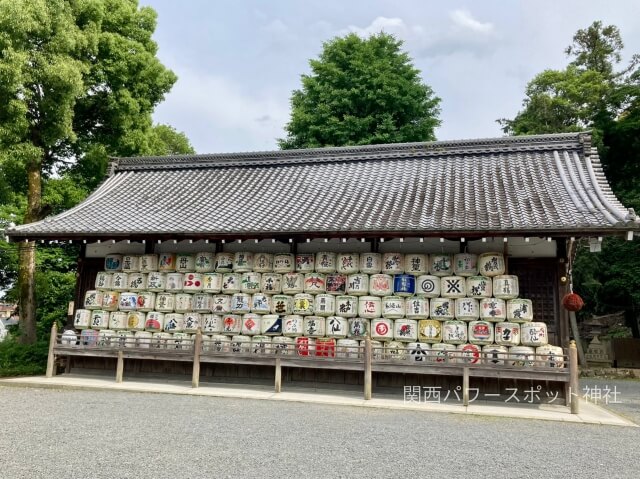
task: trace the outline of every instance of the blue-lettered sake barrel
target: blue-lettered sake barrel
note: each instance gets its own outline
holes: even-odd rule
[[[396,274],[394,277],[394,295],[401,296],[414,296],[416,289],[416,282],[414,274]]]

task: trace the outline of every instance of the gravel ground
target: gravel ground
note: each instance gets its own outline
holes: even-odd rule
[[[0,477],[9,479],[28,478],[129,478],[324,477],[410,478],[414,477],[573,478],[593,477],[631,478],[640,476],[640,464],[637,459],[640,429],[434,413],[317,405],[310,404],[108,391],[84,391],[0,387]]]
[[[586,394],[591,402],[595,402],[594,398],[603,397],[597,401],[597,404],[602,406],[621,416],[622,416],[640,425],[640,380],[629,379],[621,380],[604,379],[596,378],[585,378],[580,380],[581,390],[581,394],[584,398]],[[608,396],[604,393],[608,391]]]

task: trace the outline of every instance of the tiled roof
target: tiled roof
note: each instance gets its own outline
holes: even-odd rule
[[[551,234],[605,233],[620,230],[638,230],[639,224],[632,210],[627,210],[614,196],[604,176],[600,161],[587,133],[510,137],[488,139],[229,154],[126,158],[115,159],[108,178],[88,199],[69,211],[33,224],[21,226],[5,231],[14,240],[44,238],[54,239],[139,237],[144,236],[199,238],[268,237],[289,234],[314,236],[408,234],[422,235]]]

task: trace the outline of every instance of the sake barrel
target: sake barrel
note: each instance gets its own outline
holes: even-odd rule
[[[253,253],[249,252],[234,252],[233,271],[240,273],[251,271],[253,270]]]
[[[437,320],[418,320],[418,337],[421,342],[435,343],[439,343],[442,339],[442,322]]]
[[[254,313],[250,313],[242,315],[242,325],[241,334],[251,336],[255,335],[260,334],[261,325],[260,322],[260,316]]]
[[[324,293],[326,290],[326,276],[321,273],[306,273],[304,277],[304,292],[316,294],[320,293]]]
[[[365,318],[348,318],[348,338],[362,339],[369,336],[370,330],[370,321]]]
[[[250,294],[244,293],[234,293],[231,298],[231,312],[235,314],[246,314],[251,312],[251,304],[252,298]]]
[[[359,272],[359,253],[338,253],[336,256],[336,269],[338,273],[347,274],[351,274]]]
[[[386,357],[390,359],[403,361],[407,359],[407,350],[405,345],[406,344],[398,341],[390,341],[385,343],[385,351]]]
[[[295,349],[298,356],[302,356],[306,357],[315,355],[315,348],[316,341],[314,338],[306,337],[296,337],[295,340]]]
[[[157,293],[156,298],[155,309],[160,312],[173,312],[175,307],[175,295],[172,293]]]
[[[165,286],[165,290],[169,292],[177,292],[182,291],[183,285],[183,273],[172,272],[167,274],[167,281]]]
[[[194,311],[203,313],[211,312],[212,307],[212,303],[213,295],[206,293],[197,293],[193,295],[192,306]]]
[[[315,266],[316,272],[323,273],[332,273],[336,272],[336,253],[330,252],[317,252],[315,259]]]
[[[135,337],[133,331],[123,330],[119,330],[121,331],[116,331],[115,342],[116,340],[116,347],[121,348],[135,348]]]
[[[488,298],[492,297],[493,287],[492,289],[493,284],[491,279],[483,276],[471,276],[466,279],[466,289],[468,297],[483,298]]]
[[[176,271],[184,273],[191,272],[195,271],[195,256],[191,254],[181,253],[176,254]]]
[[[468,339],[471,344],[488,345],[494,343],[494,327],[492,322],[478,320],[469,322],[468,327]]]
[[[506,320],[506,305],[504,300],[496,298],[482,298],[480,301],[480,319],[491,321],[495,321],[497,322]]]
[[[441,281],[439,277],[431,275],[421,275],[416,278],[416,294],[419,296],[429,298],[435,298],[440,296],[441,288]]]
[[[282,274],[278,273],[262,273],[261,280],[261,292],[268,294],[280,294],[282,291]]]
[[[404,255],[400,253],[394,252],[388,252],[382,254],[382,273],[391,275],[400,274],[404,273]]]
[[[128,273],[128,289],[131,291],[144,291],[147,287],[147,274],[143,273],[139,273],[135,272],[136,273]]]
[[[479,310],[479,303],[477,299],[473,298],[459,298],[455,300],[455,315],[456,319],[468,321],[475,320],[479,318],[480,311]]]
[[[137,302],[137,310],[144,312],[152,311],[155,306],[155,300],[156,294],[152,292],[142,291],[138,293]]]
[[[372,339],[383,341],[389,340],[393,339],[393,321],[387,318],[376,318],[371,320],[371,335]]]
[[[393,319],[400,318],[404,317],[405,313],[405,302],[404,298],[396,296],[387,296],[382,299],[382,316],[386,318]]]
[[[233,271],[234,253],[226,252],[220,252],[215,255],[215,259],[214,268],[216,272],[221,273],[225,273]]]
[[[536,348],[536,366],[542,366],[554,368],[564,368],[564,352],[562,348],[558,346],[553,346],[548,344]]]
[[[254,354],[272,354],[273,352],[271,345],[272,345],[272,337],[268,336],[260,335],[254,335],[251,340],[251,349]]]
[[[242,316],[235,314],[223,314],[222,324],[223,326],[222,333],[228,335],[240,334],[242,329]]]
[[[430,343],[422,342],[411,342],[406,345],[410,361],[419,362],[428,362],[429,358],[431,347]]]
[[[191,335],[188,333],[180,332],[176,332],[172,334],[171,340],[168,344],[168,348],[173,349],[190,349],[193,343],[191,340]]]
[[[254,293],[260,292],[261,280],[261,273],[251,272],[243,272],[241,278],[241,292],[253,294]]]
[[[393,276],[386,274],[374,274],[370,276],[369,287],[369,291],[371,295],[378,296],[387,296],[393,294]]]
[[[443,253],[437,254],[438,253],[429,255],[429,270],[431,275],[438,276],[449,276],[453,274],[453,269],[452,258],[450,254]]]
[[[354,339],[338,339],[336,345],[336,357],[345,358],[358,358],[360,354],[360,348],[359,341]]]
[[[474,344],[470,344],[461,344],[457,346],[457,357],[455,362],[463,364],[477,364],[481,362],[481,346]]]
[[[326,336],[333,338],[346,338],[348,331],[348,319],[344,317],[336,316],[331,316],[326,319]]]
[[[533,320],[533,308],[532,301],[527,299],[511,299],[506,302],[507,319],[517,322],[525,322]]]
[[[358,309],[357,307],[357,314],[364,318],[379,318],[382,314],[382,301],[380,297],[376,296],[361,296],[357,298]],[[352,308],[347,311],[347,307],[340,308],[342,301],[339,300],[338,314],[344,314],[343,310],[349,313],[344,317],[355,317],[356,315]],[[352,297],[346,301],[349,304],[355,304],[356,297]],[[350,297],[341,296],[337,298],[348,298]]]
[[[97,273],[95,283],[95,290],[107,290],[111,289],[112,281],[113,277],[113,273],[107,272],[102,271]]]
[[[223,273],[222,278],[222,292],[226,294],[230,294],[239,293],[241,288],[241,273]]]
[[[316,349],[315,353],[316,357],[335,357],[336,343],[336,338],[316,338]]]
[[[453,344],[443,343],[437,343],[432,345],[432,350],[431,354],[435,362],[442,363],[448,362],[452,361],[452,352],[457,351],[457,347]]]
[[[155,292],[161,292],[165,290],[166,286],[166,273],[158,272],[150,272],[147,276],[147,290]]]
[[[277,273],[284,273],[293,272],[295,269],[295,255],[288,253],[279,253],[274,255],[274,262],[273,271]]]
[[[171,272],[175,271],[176,267],[176,253],[162,253],[158,255],[158,271],[163,272]]]
[[[459,276],[468,277],[473,276],[478,274],[477,255],[469,253],[459,253],[454,255],[453,264],[454,275]]]
[[[464,277],[456,276],[443,276],[441,279],[441,296],[447,298],[462,298],[466,296],[466,281]]]
[[[188,312],[184,314],[184,332],[191,333],[195,333],[201,326],[201,314],[196,312]]]
[[[191,311],[193,308],[193,295],[186,293],[179,293],[175,295],[175,312],[180,313]]]
[[[188,272],[184,273],[183,280],[183,291],[188,292],[199,292],[203,290],[204,285],[203,278],[203,273],[198,273]]]
[[[79,329],[84,329],[90,327],[91,319],[91,310],[85,309],[76,309],[74,316],[74,328]]]
[[[336,304],[335,309],[336,315],[347,318],[354,317],[358,316],[359,304],[359,300],[364,297],[359,297],[347,295],[340,295],[335,297]]]
[[[527,322],[521,325],[521,344],[525,346],[531,346],[536,347],[548,344],[547,324],[543,322]]]
[[[108,311],[116,311],[119,306],[120,297],[120,293],[115,291],[107,291],[109,292],[104,292],[103,296],[102,309]]]
[[[157,254],[145,254],[140,257],[140,272],[147,273],[154,272],[158,271],[159,259]]]
[[[127,321],[128,317],[127,312],[121,311],[110,312],[108,318],[108,324],[101,326],[92,326],[98,329],[102,328],[106,329],[119,330],[126,329],[127,325]],[[101,315],[101,318],[98,318],[95,314],[93,317],[93,322],[94,324],[99,321],[103,323],[105,317]]]
[[[504,365],[506,359],[508,355],[508,348],[505,346],[497,345],[487,345],[482,347],[482,354],[484,363],[490,365]]]
[[[492,252],[488,252],[479,255],[478,260],[478,268],[480,275],[491,277],[505,274],[505,265],[504,256],[502,253]]]
[[[78,343],[78,336],[74,330],[70,329],[66,330],[64,330],[61,336],[61,344],[64,345],[77,345]]]
[[[146,349],[150,348],[152,343],[153,333],[146,331],[136,331],[134,335],[136,347]]]
[[[429,316],[429,299],[422,297],[412,297],[406,299],[405,304],[405,314],[407,318],[416,320],[423,319],[427,319]]]
[[[424,254],[410,253],[412,254],[405,254],[404,261],[404,269],[405,273],[410,274],[415,276],[424,275],[428,272],[428,255]]]
[[[394,340],[404,342],[410,342],[417,341],[418,337],[418,324],[417,320],[408,319],[402,318],[404,319],[396,319],[394,322]]]
[[[380,341],[374,340],[370,340],[372,357],[374,359],[383,359],[384,353],[384,343]],[[359,341],[363,352],[366,346],[366,340]]]
[[[303,293],[299,293],[294,296],[293,315],[314,315],[314,298],[311,294]]]
[[[122,271],[122,254],[109,254],[105,256],[104,269],[108,272],[113,272]]]
[[[113,346],[115,342],[114,339],[116,335],[116,332],[112,330],[108,330],[104,329],[99,331],[97,347],[109,347]]]
[[[450,320],[443,323],[442,333],[443,337],[443,342],[450,344],[463,344],[467,342],[468,336],[467,323],[457,320]]]
[[[326,281],[326,293],[330,294],[339,295],[344,295],[346,292],[346,288],[347,276],[343,274],[327,274]]]
[[[134,331],[143,330],[145,325],[146,319],[146,313],[138,311],[129,311],[127,315],[127,329]]]
[[[251,312],[258,314],[270,314],[272,307],[271,300],[271,296],[267,295],[263,293],[254,293],[252,296]]]
[[[315,253],[300,253],[295,255],[295,271],[302,273],[309,273],[315,271]]]
[[[122,271],[127,273],[136,272],[140,272],[140,257],[135,255],[123,255],[122,262]]]
[[[519,324],[510,322],[500,322],[495,325],[495,340],[496,344],[504,346],[516,346],[520,344],[521,329]]]
[[[164,330],[164,313],[159,312],[155,311],[147,312],[145,323],[145,327],[144,325],[145,330],[150,331],[158,332]]]
[[[272,342],[273,348],[276,353],[280,355],[290,355],[294,354],[295,350],[295,345],[294,338],[290,337],[281,336],[273,337]]]
[[[357,296],[365,295],[369,294],[369,278],[368,274],[358,273],[348,275],[347,280],[346,290],[347,294]]]
[[[261,319],[261,334],[268,336],[278,336],[282,334],[282,316],[275,314],[271,315],[262,315],[260,319]]]
[[[177,332],[182,332],[184,328],[184,314],[180,313],[170,313],[165,314],[165,318],[164,331],[174,333]]]
[[[102,306],[104,293],[102,291],[94,290],[89,290],[85,292],[84,301],[84,309],[100,309]]]
[[[381,273],[382,267],[382,255],[379,253],[360,253],[360,264],[359,269],[361,273],[368,274],[377,274]]]
[[[222,273],[203,273],[203,291],[210,293],[220,293],[222,289]]]
[[[210,348],[212,352],[222,353],[226,353],[231,351],[231,337],[223,335],[216,334],[211,335]]]
[[[269,273],[273,271],[274,254],[269,253],[254,253],[254,266],[253,271],[261,273]]]
[[[449,298],[432,298],[430,302],[430,317],[433,319],[438,319],[443,320],[452,319],[455,317],[455,313],[454,300]]]
[[[318,316],[304,316],[303,319],[303,334],[308,337],[315,338],[324,337],[326,333],[326,318]]]
[[[316,315],[321,316],[330,316],[335,315],[336,305],[336,299],[341,297],[339,296],[337,297],[332,295],[326,294],[320,294],[315,296],[314,301],[314,311]]]
[[[172,339],[173,334],[165,332],[154,332],[152,338],[152,342],[151,347],[158,349],[167,349],[168,346]]]
[[[528,346],[514,346],[509,348],[509,352],[508,356],[509,358],[508,362],[511,366],[522,367],[531,367],[534,365],[535,355],[535,348]]]
[[[285,294],[292,295],[302,293],[304,289],[304,275],[301,273],[289,272],[283,274],[282,288],[282,292]]]
[[[119,305],[119,309],[123,311],[128,311],[137,309],[138,294],[134,292],[124,292],[120,294]]]
[[[285,336],[295,337],[299,336],[303,334],[303,316],[294,314],[295,315],[287,315],[283,317],[282,322],[282,334]]]
[[[93,329],[105,329],[109,328],[111,324],[111,315],[115,313],[121,318],[123,318],[121,321],[122,326],[120,329],[124,328],[124,322],[126,319],[126,313],[116,311],[111,313],[103,310],[93,310],[91,313],[91,320],[90,327]]]
[[[222,333],[223,329],[223,319],[222,315],[214,314],[203,314],[202,316],[203,332],[207,334],[218,334]]]
[[[496,298],[505,299],[505,300],[517,298],[519,294],[519,286],[518,277],[514,275],[499,275],[493,277],[493,293]]]
[[[394,295],[406,297],[414,295],[416,290],[415,281],[415,276],[410,274],[398,274],[394,276]]]
[[[217,295],[214,295],[212,299],[212,313],[227,313],[231,312],[231,295],[221,294]]]
[[[272,307],[271,312],[274,314],[286,315],[287,314],[292,314],[293,310],[293,296],[285,295],[272,295]]]

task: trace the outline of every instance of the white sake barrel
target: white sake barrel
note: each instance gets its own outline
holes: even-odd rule
[[[332,273],[336,272],[336,253],[330,252],[317,252],[315,259],[315,266],[316,272],[323,273]]]
[[[147,289],[147,274],[134,272],[135,273],[128,273],[128,289],[131,291],[142,291]]]
[[[293,315],[314,315],[314,298],[311,294],[303,293],[299,293],[294,296]]]
[[[252,298],[250,294],[244,293],[234,293],[231,298],[231,312],[235,314],[246,314],[251,312]]]
[[[251,272],[243,272],[241,278],[241,292],[253,294],[254,293],[260,292],[261,282],[261,273]]]
[[[423,342],[411,342],[406,345],[408,350],[409,360],[416,362],[425,362],[429,361],[431,346],[429,343]]]
[[[521,329],[519,324],[511,322],[500,322],[495,325],[495,340],[496,344],[504,346],[516,346],[520,344]]]
[[[316,338],[316,357],[335,357],[336,342],[336,338]]]
[[[276,353],[280,355],[291,355],[295,353],[295,343],[294,338],[290,337],[281,336],[273,337],[272,342],[273,348]]]
[[[292,314],[293,310],[293,296],[287,295],[273,295],[272,298],[271,312],[274,314],[284,315],[288,314]]]
[[[479,254],[478,261],[478,270],[480,275],[491,277],[505,274],[505,262],[503,253],[491,252]]]
[[[513,275],[501,275],[493,277],[493,293],[496,298],[505,299],[505,300],[517,298],[519,294],[519,286],[518,277]]]
[[[104,293],[101,291],[94,290],[86,291],[84,298],[84,309],[89,309],[91,310],[96,309],[100,309],[102,306]]]
[[[412,254],[405,254],[404,261],[404,272],[411,275],[418,276],[427,274],[428,270],[429,262],[428,255],[426,254],[410,253]]]
[[[153,333],[146,331],[137,331],[134,335],[136,347],[146,349],[150,348],[152,343]]]
[[[466,277],[473,276],[478,274],[477,255],[469,253],[460,253],[454,255],[453,266],[455,276],[461,276]]]
[[[450,254],[442,253],[437,253],[429,255],[429,271],[431,275],[438,276],[449,276],[453,274],[453,265],[452,258]]]
[[[155,300],[156,294],[152,292],[144,291],[138,293],[137,306],[137,310],[144,312],[148,312],[153,310],[155,306]]]
[[[188,333],[195,333],[201,326],[201,314],[196,312],[188,312],[184,314],[184,331]]]
[[[239,293],[241,289],[241,273],[223,273],[222,278],[222,292],[226,294],[230,294]]]
[[[172,339],[173,334],[165,332],[154,332],[152,339],[152,348],[161,349],[167,349],[168,346]]]
[[[437,343],[432,345],[432,350],[431,355],[434,361],[440,363],[449,362],[453,362],[452,356],[453,356],[452,352],[457,351],[457,347],[453,344],[443,343]]]
[[[558,346],[548,345],[548,344],[536,348],[536,366],[541,366],[555,368],[564,368],[564,352],[562,348]]]
[[[398,341],[390,341],[385,343],[385,353],[387,358],[390,359],[403,361],[407,359],[407,353],[406,344]]]
[[[393,276],[386,274],[375,274],[370,276],[369,287],[369,291],[371,295],[378,296],[387,296],[393,294]]]
[[[268,294],[280,294],[282,291],[282,274],[278,273],[262,273],[261,280],[261,292]]]
[[[274,254],[269,253],[254,253],[254,266],[253,271],[261,273],[269,273],[273,271]]]
[[[357,315],[358,315],[364,318],[379,318],[382,314],[382,301],[380,297],[376,296],[361,296],[357,298]],[[352,317],[356,316],[356,312],[350,310],[347,317]],[[346,310],[346,307],[342,308],[338,307],[337,309],[339,314],[343,315],[343,309]],[[348,299],[348,305],[356,302]],[[349,298],[348,296],[341,296],[337,298]],[[356,299],[356,297],[351,297],[351,298]],[[339,300],[339,305],[342,304]]]
[[[507,319],[512,321],[519,322],[525,322],[533,320],[533,308],[532,301],[527,299],[511,299],[506,302],[507,315]]]
[[[382,255],[379,253],[360,253],[360,264],[359,269],[361,273],[368,274],[377,274],[381,273],[382,267]]]
[[[104,269],[108,272],[113,272],[122,271],[122,254],[109,254],[105,256]]]
[[[506,359],[508,355],[508,348],[505,346],[497,345],[487,345],[482,347],[483,359],[484,364],[493,365],[504,365]]]
[[[358,273],[348,275],[347,280],[346,290],[347,294],[356,296],[365,295],[369,294],[369,278],[368,274]]]
[[[116,336],[114,339],[118,348],[134,348],[136,343],[135,344],[135,340],[134,331],[121,330],[116,332]]]
[[[376,340],[370,340],[371,344],[372,356],[373,359],[383,359],[384,353],[384,343],[380,341]],[[363,352],[366,345],[366,340],[359,341]]]
[[[134,331],[144,330],[146,319],[146,314],[142,312],[136,311],[129,311],[127,315],[127,329]]]
[[[227,353],[231,351],[231,337],[224,335],[218,334],[214,334],[210,336],[211,339],[209,347],[210,347],[210,351],[220,353]]]
[[[159,259],[157,254],[145,254],[140,257],[140,272],[147,273],[154,272],[158,271]]]
[[[419,296],[429,298],[435,298],[440,296],[441,288],[441,282],[440,277],[435,276],[431,275],[421,275],[416,278],[416,294]]]
[[[197,293],[193,295],[192,306],[194,311],[204,313],[211,312],[212,307],[212,303],[213,295],[206,293]]]
[[[90,327],[93,329],[106,329],[110,327],[111,323],[111,315],[114,313],[118,313],[118,316],[122,318],[122,323],[124,328],[124,321],[126,321],[126,313],[117,311],[113,312],[109,312],[102,310],[93,310],[91,313]]]
[[[188,292],[197,292],[202,291],[204,286],[203,277],[203,273],[197,273],[190,272],[184,273],[183,280],[183,291]]]
[[[254,313],[249,313],[242,316],[242,325],[241,334],[251,336],[255,335],[260,334],[261,324],[260,316]]]
[[[158,271],[163,272],[171,272],[175,271],[176,267],[176,253],[162,253],[158,255]]]
[[[175,305],[174,310],[178,313],[182,313],[190,311],[193,309],[193,295],[186,293],[179,293],[175,295]]]
[[[412,297],[406,299],[405,304],[405,314],[407,318],[416,320],[425,319],[429,318],[429,299],[422,297]]]
[[[235,314],[225,314],[222,319],[223,327],[222,333],[228,335],[240,334],[242,329],[242,316]]]
[[[126,329],[127,325],[127,313],[123,311],[110,312],[108,318],[108,323],[105,327],[104,322],[104,315],[100,315],[100,317],[94,315],[92,320],[95,325],[96,322],[100,322],[103,324],[100,326],[93,326],[94,328],[99,329],[103,328],[106,329],[119,330]]]
[[[113,277],[113,273],[107,272],[98,272],[96,276],[95,285],[95,290],[107,290],[111,289],[112,281]]]
[[[508,364],[512,366],[521,367],[531,367],[534,365],[535,355],[535,350],[533,347],[525,346],[514,346],[509,349],[509,357]]]
[[[108,311],[115,311],[119,308],[120,293],[115,291],[107,291],[109,292],[104,292],[102,305],[102,309]]]
[[[394,340],[399,341],[406,342],[410,342],[417,341],[418,337],[418,324],[417,320],[406,319],[405,318],[401,319],[396,319],[394,322]]]
[[[295,255],[288,253],[279,253],[274,255],[274,260],[273,271],[276,273],[286,273],[295,271]]]
[[[398,274],[394,276],[394,295],[399,296],[408,297],[414,295],[416,291],[416,276],[409,274]]]
[[[127,273],[136,272],[140,272],[140,257],[135,255],[123,255],[122,264],[122,271]]]
[[[159,312],[155,311],[147,312],[145,323],[145,330],[150,331],[158,332],[164,330],[164,313]]]
[[[360,354],[360,348],[359,341],[355,339],[338,339],[336,346],[336,357],[353,359],[354,358],[358,358]]]
[[[468,334],[469,342],[473,344],[484,345],[491,345],[494,341],[494,326],[492,322],[478,320],[469,322],[468,327]]]
[[[196,253],[195,259],[196,273],[211,273],[215,270],[216,264],[216,256],[214,252],[208,251],[201,251],[200,253]]]
[[[252,337],[251,344],[251,349],[254,354],[273,354],[272,343],[272,337],[268,336],[260,335],[256,335]]]
[[[382,341],[389,340],[393,339],[393,321],[389,319],[385,318],[376,318],[371,320],[371,338]]]
[[[258,314],[270,314],[272,306],[271,301],[271,296],[267,295],[263,293],[253,293],[251,301],[251,312]]]
[[[299,336],[303,334],[303,316],[295,314],[293,315],[287,315],[283,317],[282,324],[282,334],[285,336],[295,337]]]
[[[481,362],[481,346],[474,344],[461,344],[457,346],[457,357],[455,362],[463,364],[477,364]]]
[[[167,273],[157,272],[151,272],[147,274],[147,288],[149,291],[160,292],[165,291],[167,278],[166,277]]]
[[[315,294],[324,293],[326,290],[326,276],[321,273],[306,273],[304,277],[304,292],[309,293]]]
[[[340,295],[344,295],[346,292],[346,288],[347,276],[342,274],[327,274],[326,287],[326,293],[331,294]]]
[[[160,312],[173,312],[175,308],[175,294],[171,293],[157,293],[156,298],[155,309]]]
[[[400,253],[394,252],[388,252],[382,254],[382,273],[391,275],[400,274],[404,273],[404,255]]]
[[[457,320],[450,320],[443,323],[443,342],[450,344],[463,344],[467,342],[468,336],[468,332],[467,323]]]
[[[462,298],[466,296],[466,281],[464,277],[458,276],[445,276],[441,278],[441,296],[447,298]]]
[[[370,323],[369,319],[363,318],[348,318],[348,338],[362,339],[370,335]]]
[[[169,292],[177,292],[182,291],[183,285],[183,274],[176,272],[167,273],[167,281],[165,286],[165,290]]]
[[[70,330],[67,330],[63,331],[61,338],[61,343],[62,345],[73,346],[78,344],[78,336],[74,330],[68,329]]]
[[[321,316],[330,316],[335,315],[336,305],[336,299],[341,297],[339,296],[337,297],[332,295],[326,294],[320,294],[315,296],[314,301],[314,311],[316,315]]]
[[[165,319],[164,330],[171,333],[178,332],[182,332],[184,328],[184,314],[180,313],[169,313],[165,315]]]
[[[527,322],[521,325],[521,344],[525,346],[531,346],[536,347],[548,344],[547,324],[543,322]]]
[[[176,256],[176,271],[184,273],[191,272],[195,271],[195,256],[191,254],[179,253]]]
[[[85,309],[76,309],[74,316],[74,328],[79,329],[84,329],[90,327],[91,319],[91,310]]]
[[[401,318],[405,316],[405,302],[404,298],[397,296],[387,296],[382,299],[382,316],[386,318],[392,319]]]
[[[275,314],[271,315],[261,315],[261,334],[269,336],[280,336],[282,333],[282,316]]]
[[[253,270],[253,262],[254,258],[253,253],[249,252],[234,252],[233,271],[239,273],[248,272]]]
[[[483,276],[471,276],[466,279],[466,289],[468,297],[483,298],[491,298],[493,290],[492,286],[493,284],[491,279]]]
[[[215,271],[219,273],[223,273],[232,272],[233,270],[234,253],[226,252],[220,252],[215,255],[215,260],[214,267]]]
[[[191,340],[191,335],[188,333],[180,332],[176,332],[172,334],[171,341],[168,346],[171,349],[191,349],[193,343]]]
[[[112,347],[114,344],[114,339],[116,335],[116,331],[104,329],[99,331],[98,340],[98,347]]]
[[[222,273],[203,273],[203,291],[210,293],[220,293],[222,289]]]
[[[336,256],[336,272],[343,274],[351,274],[359,272],[359,253],[338,253]]]
[[[497,322],[506,320],[506,304],[504,300],[496,298],[482,298],[480,301],[480,319]]]
[[[479,317],[480,312],[479,309],[479,303],[477,299],[473,298],[460,298],[455,300],[455,315],[456,319],[468,321],[477,320]]]
[[[138,294],[134,292],[124,292],[120,294],[119,305],[119,309],[123,311],[127,311],[136,310],[137,306]]]
[[[292,295],[304,292],[304,275],[301,273],[289,272],[283,274],[282,283],[282,292],[285,294]]]
[[[218,334],[222,333],[223,329],[223,316],[216,314],[203,314],[202,317],[203,332],[206,334]]]
[[[346,338],[348,331],[348,319],[344,317],[336,316],[331,316],[326,319],[326,336],[332,338]]]
[[[326,333],[326,318],[317,316],[304,316],[303,319],[303,332],[304,336],[312,337],[313,338],[324,337]]]
[[[315,271],[315,253],[300,253],[295,255],[295,271],[302,273],[309,273]]]
[[[355,317],[358,315],[359,305],[359,299],[363,297],[352,296],[348,295],[340,295],[335,297],[335,309],[336,315],[347,318],[351,317]]]
[[[450,319],[454,319],[455,315],[455,309],[454,300],[449,298],[432,298],[430,302],[430,317],[433,319],[446,320]]]
[[[316,341],[314,338],[306,337],[296,337],[295,340],[295,347],[297,356],[302,356],[306,357],[311,356],[315,356],[315,347]]]

